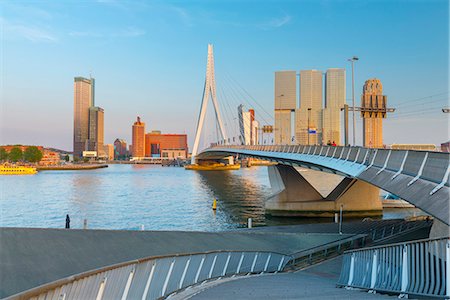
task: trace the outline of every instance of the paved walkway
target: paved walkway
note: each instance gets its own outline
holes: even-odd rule
[[[0,298],[15,294],[22,291],[69,276],[98,268],[145,257],[222,250],[253,251],[268,251],[289,254],[347,237],[349,235],[344,235],[320,233],[296,233],[247,231],[221,232],[141,231],[89,230],[42,229],[24,228],[0,228]]]
[[[190,299],[194,300],[225,299],[334,299],[394,299],[394,297],[385,295],[375,294],[370,294],[364,291],[358,290],[348,290],[341,288],[337,288],[335,284],[338,280],[342,258],[337,258],[314,266],[306,270],[292,273],[286,273],[259,275],[235,278],[231,280],[224,279],[194,287],[178,294],[173,295],[169,300]]]

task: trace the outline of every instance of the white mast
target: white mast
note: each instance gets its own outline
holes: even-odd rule
[[[204,88],[202,101],[196,132],[192,153],[191,158],[191,164],[195,164],[195,156],[197,155],[200,138],[201,133],[203,128],[208,103],[210,95],[211,95],[216,117],[218,122],[221,136],[222,140],[227,141],[227,137],[225,131],[219,109],[219,107],[216,95],[216,88],[214,72],[214,63],[213,48],[212,44],[208,44],[208,53],[206,75]]]

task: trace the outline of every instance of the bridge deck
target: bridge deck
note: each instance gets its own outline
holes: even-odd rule
[[[295,165],[320,171],[330,172],[364,181],[396,195],[426,212],[446,224],[450,225],[450,153],[405,150],[371,149],[359,147],[307,146],[292,145],[274,146],[239,146],[223,145],[207,149],[197,156],[216,157],[234,155],[239,155],[245,157],[253,157],[288,165]]]

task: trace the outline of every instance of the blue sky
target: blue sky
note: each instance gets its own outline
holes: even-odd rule
[[[449,139],[449,117],[439,109],[449,105],[448,71],[449,55],[449,1],[148,1],[99,0],[95,1],[1,1],[1,5],[1,96],[0,143],[38,144],[72,150],[73,100],[73,76],[96,77],[96,105],[105,108],[105,143],[112,143],[116,137],[131,139],[131,125],[138,114],[147,124],[147,130],[158,129],[168,133],[187,133],[192,146],[204,81],[208,43],[214,44],[218,96],[228,120],[233,120],[231,114],[240,98],[254,99],[271,115],[273,108],[274,70],[326,69],[336,67],[347,68],[347,99],[351,98],[350,66],[346,59],[354,55],[361,57],[356,66],[355,86],[357,105],[365,79],[376,77],[382,81],[389,105],[398,109],[385,123],[384,143],[440,143]],[[265,117],[262,123],[273,121],[256,105],[256,115]],[[358,117],[358,141],[362,132]]]

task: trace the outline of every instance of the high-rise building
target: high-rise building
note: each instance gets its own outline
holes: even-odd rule
[[[240,132],[239,141],[241,145],[250,145],[251,143],[251,112],[249,111],[244,111],[244,108],[242,104],[238,106],[238,110],[239,128]]]
[[[114,159],[124,159],[127,155],[127,144],[125,140],[121,139],[116,139],[114,142]]]
[[[81,157],[83,151],[88,150],[89,132],[89,111],[90,107],[94,105],[94,79],[88,79],[81,77],[74,77],[74,123],[73,146],[73,153],[74,157],[79,158]]]
[[[304,145],[308,144],[313,145],[322,143],[322,120],[323,98],[323,79],[322,72],[317,70],[302,70],[300,73],[300,108],[296,110],[295,120],[296,118],[296,128],[295,132],[296,142]]]
[[[291,129],[293,118],[293,112],[295,112],[296,106],[296,97],[297,93],[296,78],[296,71],[279,71],[275,73],[275,91],[274,95],[275,111],[275,134],[275,144],[292,144],[292,129]]]
[[[89,143],[88,151],[97,151],[97,156],[101,157],[105,156],[104,149],[103,144],[104,146],[104,111],[102,108],[93,106],[89,108],[89,140],[88,145]]]
[[[361,97],[361,115],[363,119],[363,146],[370,148],[383,148],[383,134],[382,119],[386,118],[387,96],[383,95],[382,85],[380,79],[373,78],[366,80],[363,89],[363,93]]]
[[[341,110],[344,106],[346,97],[345,80],[345,69],[332,68],[327,70],[325,78],[325,107],[323,110],[323,118],[322,139],[323,143],[334,142],[339,146],[341,143]]]
[[[140,117],[137,117],[137,121],[133,124],[132,129],[132,152],[131,156],[133,157],[140,158],[145,157],[145,123],[141,122]]]
[[[258,130],[259,122],[255,120],[255,113],[254,109],[249,109],[248,111],[244,111],[244,107],[242,104],[238,106],[238,110],[239,128],[240,132],[239,141],[241,145],[257,145],[258,141]]]

